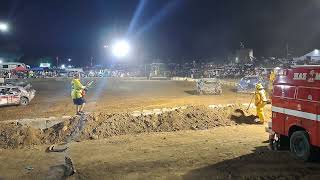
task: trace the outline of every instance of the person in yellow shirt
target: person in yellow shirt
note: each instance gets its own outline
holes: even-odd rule
[[[275,80],[278,73],[279,73],[280,69],[281,68],[277,67],[273,69],[270,74],[269,79],[269,93],[272,94],[273,90],[273,84]]]
[[[87,86],[83,86],[80,81],[80,73],[76,73],[74,76],[74,78],[71,83],[72,87],[71,96],[73,100],[73,102],[76,106],[76,113],[77,115],[81,115],[83,112],[84,107],[86,102],[83,96],[83,91],[85,91],[86,87]]]
[[[275,70],[272,70],[269,77],[269,85],[268,90],[269,88],[269,93],[272,94],[273,88],[273,83],[276,77],[276,73]]]
[[[272,85],[276,77],[276,73],[275,70],[272,70],[270,74],[269,80],[271,84],[272,82]]]
[[[266,93],[264,89],[264,88],[261,83],[257,83],[259,84],[256,84],[255,101],[257,116],[259,118],[255,119],[255,122],[262,124],[263,124],[265,120],[264,111],[264,107],[267,103]]]

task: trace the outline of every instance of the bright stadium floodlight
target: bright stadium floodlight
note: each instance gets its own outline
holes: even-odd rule
[[[124,40],[120,40],[122,41],[117,41],[112,47],[112,52],[114,56],[121,58],[127,56],[130,50],[130,46],[128,42]]]
[[[65,69],[65,65],[63,65],[65,64],[61,65],[61,69]]]
[[[0,22],[0,31],[3,32],[7,32],[9,29],[9,27],[7,23]]]

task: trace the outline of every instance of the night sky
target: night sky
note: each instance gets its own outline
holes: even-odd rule
[[[249,48],[253,48],[255,57],[268,56],[284,56],[286,43],[294,55],[301,55],[315,48],[320,48],[320,2],[316,0],[147,0],[136,19],[135,23],[131,22],[141,0],[33,0],[1,0],[0,11],[0,20],[9,22],[11,26],[10,33],[0,35],[0,49],[15,49],[24,54],[25,57],[38,57],[45,56],[66,58],[71,57],[76,64],[85,64],[91,56],[100,62],[110,57],[103,47],[105,43],[127,35],[134,47],[133,57],[143,57],[151,60],[156,58],[169,59],[180,61],[189,61],[196,58],[209,58],[216,57],[221,59],[237,49],[241,41]],[[131,23],[131,30],[127,31]]]

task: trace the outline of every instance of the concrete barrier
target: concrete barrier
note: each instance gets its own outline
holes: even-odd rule
[[[5,121],[0,121],[0,125],[2,123],[18,123],[25,126],[29,126],[34,128],[43,129],[49,128],[59,123],[71,118],[71,116],[65,116],[61,117],[54,117],[44,118],[26,119],[11,120]]]
[[[168,108],[156,109],[150,110],[134,111],[131,115],[135,117],[143,116],[147,115],[160,114],[167,112],[169,112],[177,110],[184,110],[191,106],[180,106],[178,107]],[[208,107],[212,109],[217,108],[229,107],[234,105],[236,104],[215,104],[211,105],[208,105]],[[245,103],[241,105],[248,106],[249,104],[249,103]],[[250,108],[254,108],[256,106],[252,105],[251,104]]]

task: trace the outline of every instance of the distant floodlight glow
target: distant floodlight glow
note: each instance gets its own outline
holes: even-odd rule
[[[65,65],[63,65],[65,64],[61,65],[61,69],[65,69]]]
[[[119,41],[115,43],[112,47],[112,52],[114,56],[119,57],[123,57],[127,56],[130,50],[130,47],[128,42],[123,40],[121,41]]]
[[[10,29],[9,28],[8,24],[4,23],[1,23],[0,21],[0,31],[5,32],[6,32]]]

